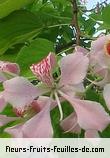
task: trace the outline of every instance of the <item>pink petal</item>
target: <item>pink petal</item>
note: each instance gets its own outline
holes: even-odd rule
[[[6,72],[10,72],[15,74],[19,74],[20,73],[20,69],[18,65],[19,64],[13,63],[12,63],[4,61],[0,61],[0,71]]]
[[[21,106],[28,105],[38,96],[42,94],[42,93],[46,91],[44,89],[44,91],[40,89],[31,84],[28,80],[22,77],[15,77],[15,78],[8,80],[3,83],[4,89],[5,89],[3,93],[3,97],[4,97],[6,101],[13,105],[15,107]]]
[[[65,132],[79,133],[81,132],[81,128],[79,126],[77,122],[77,115],[74,113],[71,114],[62,121],[61,122],[60,124],[62,128]]]
[[[83,83],[79,83],[81,84],[73,85],[65,85],[64,87],[60,88],[60,90],[70,96],[70,95],[75,97],[76,93],[79,93],[77,92],[81,93],[85,91]]]
[[[104,88],[103,95],[107,106],[110,111],[110,84],[106,84]]]
[[[80,52],[84,54],[82,55],[86,55],[90,52],[88,50],[80,46],[76,46],[75,49],[76,52]]]
[[[23,129],[22,129],[24,137],[29,138],[47,138],[52,137],[53,133],[52,124],[51,126],[50,111],[50,106],[46,105],[46,107],[40,112],[28,121],[23,125]]]
[[[77,84],[81,83],[86,75],[87,69],[88,69],[88,65],[89,61],[87,57],[80,53],[73,53],[75,54],[70,54],[66,56],[61,59],[61,76],[60,83],[58,84],[62,85],[73,84]]]
[[[39,96],[39,98],[38,99],[33,101],[31,104],[35,111],[40,112],[47,104],[48,106],[48,102],[51,101],[51,109],[55,108],[57,106],[57,102],[55,100],[51,99],[50,98],[50,97],[43,96]]]
[[[84,129],[86,130],[91,129],[92,129],[96,130],[101,131],[106,128],[109,123],[110,123],[110,119],[109,115],[105,112],[104,108],[100,105],[100,103],[95,102],[91,101],[83,100],[76,99],[64,94],[65,93],[60,92],[61,95],[71,103],[75,110],[77,115],[78,120],[78,124]]]
[[[5,108],[6,103],[2,95],[0,95],[0,112],[4,110],[3,109]]]
[[[99,134],[98,134],[97,130],[86,130],[85,133],[85,138],[99,138]]]
[[[105,35],[100,37],[99,38],[91,43],[91,49],[97,52],[98,51],[102,50],[104,47],[104,45],[107,39],[107,35],[106,37]]]
[[[16,125],[18,126],[11,127],[6,129],[5,131],[9,133],[11,135],[12,135],[13,138],[23,138],[22,127],[22,125]]]
[[[97,69],[97,66],[101,68],[107,68],[108,66],[107,65],[107,61],[106,56],[103,49],[97,52],[91,51],[90,54],[90,64],[91,66],[95,66]]]
[[[33,64],[30,68],[35,75],[36,75],[39,80],[47,84],[48,85],[52,85],[54,81],[53,82],[52,71],[53,70],[56,64],[56,58],[54,54],[53,53],[49,53],[49,55],[39,63],[35,64]]]
[[[10,122],[14,121],[18,119],[17,117],[8,117],[5,115],[0,115],[0,126],[2,126]]]

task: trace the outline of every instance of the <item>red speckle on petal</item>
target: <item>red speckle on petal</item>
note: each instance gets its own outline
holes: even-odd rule
[[[23,117],[25,112],[25,110],[21,108],[14,108],[14,113],[15,111],[16,116],[21,117]]]
[[[39,63],[35,64],[34,64],[30,67],[32,71],[37,77],[39,80],[45,83],[50,86],[53,84],[52,70],[56,62],[55,61],[55,56],[51,53],[49,53],[49,55],[41,61]]]

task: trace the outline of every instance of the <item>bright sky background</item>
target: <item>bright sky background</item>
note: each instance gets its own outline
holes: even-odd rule
[[[96,6],[97,2],[102,3],[100,2],[104,2],[104,0],[86,0],[87,2],[87,8],[90,9],[91,9]],[[109,3],[110,3],[110,0],[106,1]]]

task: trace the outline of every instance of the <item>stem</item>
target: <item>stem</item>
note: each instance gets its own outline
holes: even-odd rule
[[[51,28],[63,26],[69,26],[71,24],[67,23],[69,24],[59,24],[46,27],[49,28],[47,29]]]
[[[96,6],[93,8],[89,10],[83,10],[83,12],[90,12],[97,11],[98,12],[104,4],[107,6],[107,1],[109,0],[106,0],[100,3],[98,2]]]
[[[72,2],[73,9],[73,13],[72,26],[75,27],[76,31],[76,44],[79,45],[80,45],[80,30],[78,22],[78,10],[77,1],[75,0],[70,1]]]
[[[56,91],[55,93],[54,91],[55,98],[58,104],[58,106],[60,114],[60,122],[63,118],[63,113],[62,109],[59,98]]]
[[[68,47],[70,48],[64,50],[57,54],[57,55],[61,55],[63,53],[67,53],[65,52],[69,51],[73,49],[73,45],[72,47]]]

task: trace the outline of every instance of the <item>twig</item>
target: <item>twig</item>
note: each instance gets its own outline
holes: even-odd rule
[[[106,0],[100,3],[98,2],[96,6],[93,8],[89,10],[83,10],[83,12],[90,12],[97,11],[97,12],[101,9],[99,8],[103,6],[101,5],[105,5],[103,4],[107,5],[107,1],[109,0]]]
[[[71,2],[73,7],[73,13],[72,26],[75,27],[76,31],[76,44],[79,45],[80,45],[80,29],[78,23],[78,10],[77,1],[76,0],[72,0]]]

